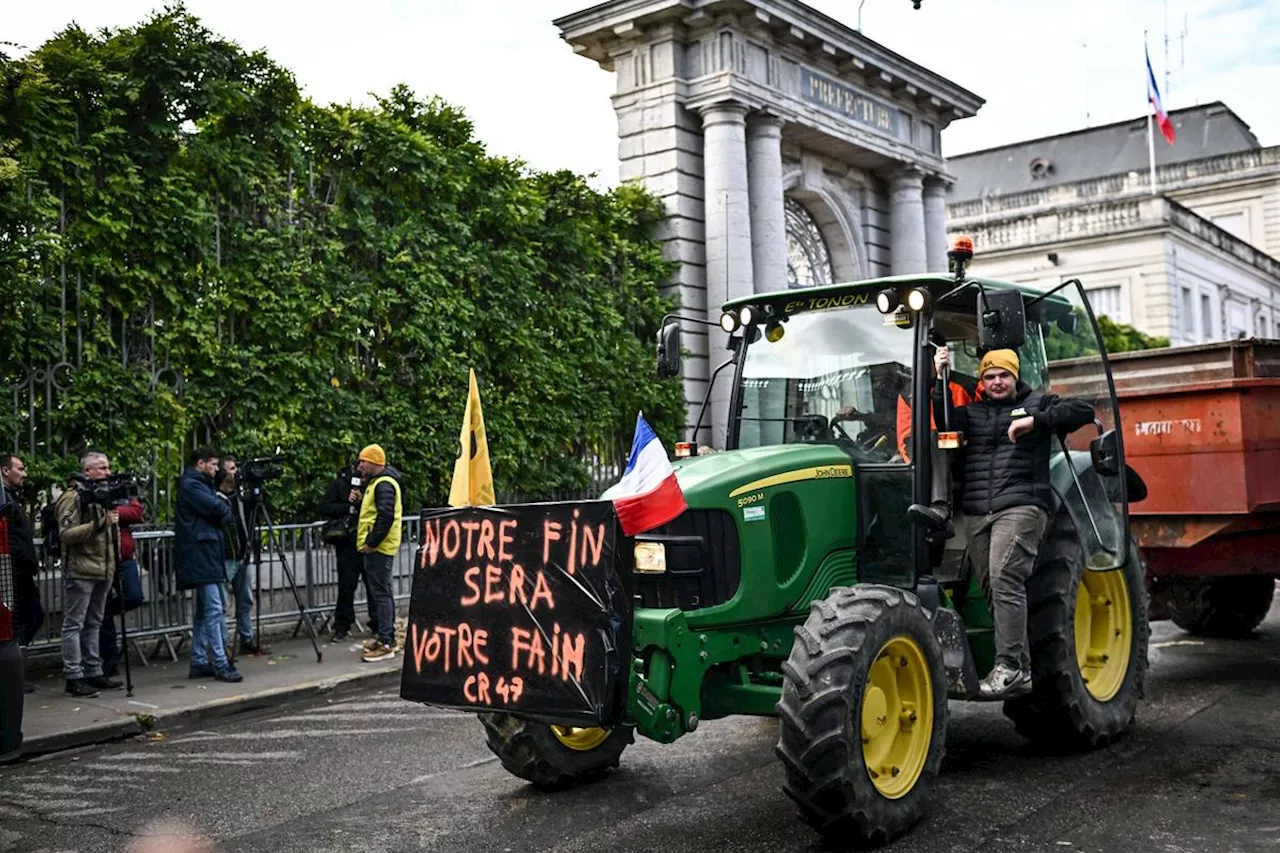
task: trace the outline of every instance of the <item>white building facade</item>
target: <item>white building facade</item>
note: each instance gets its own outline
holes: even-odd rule
[[[1147,168],[1053,183],[1042,188],[1027,184],[1024,170],[1034,183],[1037,174],[1052,177],[1055,152],[1070,164],[1087,159],[1055,137],[953,158],[954,169],[964,175],[969,156],[977,161],[970,177],[981,181],[958,182],[956,189],[971,197],[950,201],[948,232],[973,234],[977,256],[971,268],[974,273],[1047,288],[1076,277],[1084,283],[1095,312],[1180,345],[1247,337],[1280,337],[1280,147],[1261,148],[1237,117],[1220,104],[1174,113],[1189,133],[1202,130],[1199,141],[1217,139],[1215,151],[1185,143],[1187,159],[1158,166],[1155,196]],[[1072,146],[1092,150],[1098,163],[1113,164],[1126,158],[1105,146],[1109,131],[1126,130],[1129,145],[1136,127],[1101,127],[1092,146],[1075,133]]]

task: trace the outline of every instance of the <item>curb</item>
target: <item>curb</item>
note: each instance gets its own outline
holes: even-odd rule
[[[82,729],[25,739],[17,757],[6,763],[83,747],[103,744],[158,731],[180,731],[201,723],[265,709],[271,709],[323,695],[338,695],[384,682],[391,684],[397,683],[402,675],[399,661],[394,668],[334,676],[284,687],[263,689],[239,696],[228,697],[205,704],[156,715],[145,724],[134,717]]]

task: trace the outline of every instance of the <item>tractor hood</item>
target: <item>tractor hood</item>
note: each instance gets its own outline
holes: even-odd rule
[[[769,446],[715,453],[673,461],[679,483],[690,508],[723,507],[741,494],[763,490],[772,486],[807,480],[853,477],[852,463],[848,455],[835,446],[820,444],[792,444]]]

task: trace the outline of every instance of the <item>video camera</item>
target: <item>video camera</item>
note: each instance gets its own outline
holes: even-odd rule
[[[94,480],[81,473],[74,476],[73,483],[80,494],[88,500],[109,509],[129,500],[141,496],[141,479],[135,474],[130,472],[114,473],[101,480]]]
[[[284,471],[283,465],[286,460],[285,456],[279,454],[271,456],[258,457],[242,462],[240,468],[243,480],[248,485],[260,485],[267,481],[276,479],[282,476]]]

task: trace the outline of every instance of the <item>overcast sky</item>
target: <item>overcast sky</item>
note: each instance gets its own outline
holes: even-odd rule
[[[1164,89],[1166,16],[1168,20],[1170,89],[1164,96],[1167,109],[1222,99],[1247,122],[1264,145],[1280,143],[1280,110],[1273,105],[1280,78],[1280,0],[926,0],[914,11],[909,0],[865,0],[861,13],[863,34],[986,99],[977,117],[957,122],[943,133],[944,153],[953,154],[1146,114],[1142,34],[1148,29],[1152,61]],[[215,31],[249,49],[262,49],[294,72],[305,93],[319,102],[362,102],[402,81],[424,97],[434,93],[465,109],[490,152],[519,158],[539,169],[561,168],[599,175],[598,183],[616,182],[616,124],[610,101],[613,76],[571,51],[550,21],[594,3],[552,0],[189,0],[186,7]],[[163,5],[162,0],[4,0],[0,39],[32,49],[73,21],[90,30],[132,25]],[[809,0],[812,6],[852,27],[857,25],[859,0]]]

